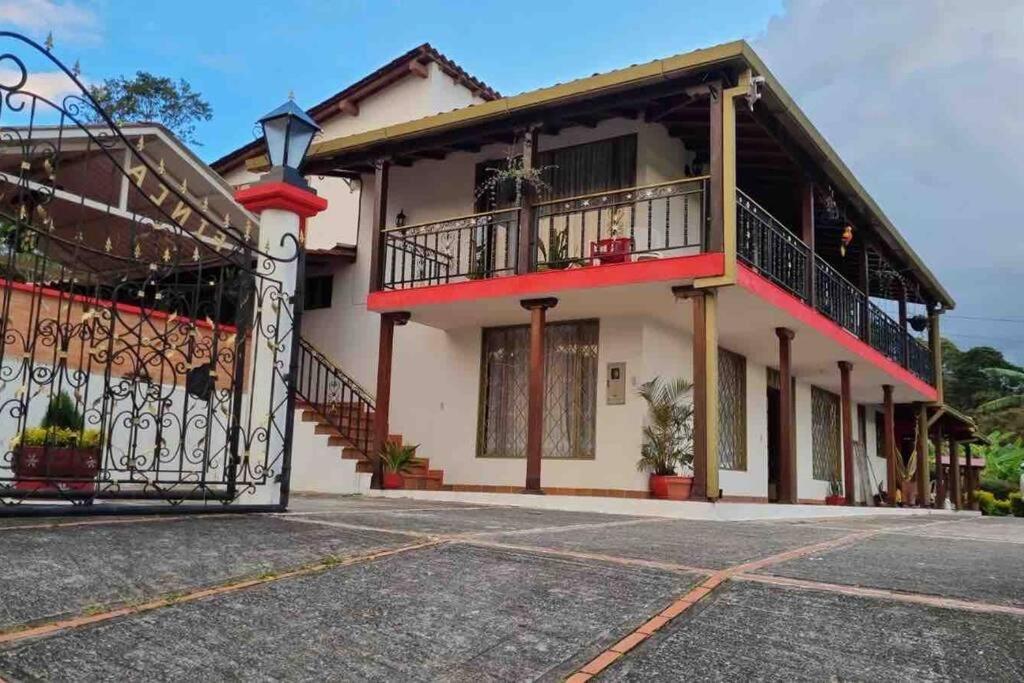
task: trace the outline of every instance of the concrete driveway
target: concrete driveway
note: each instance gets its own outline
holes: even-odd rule
[[[875,518],[790,522],[704,522],[373,498],[298,498],[288,514],[0,521],[0,680],[26,680],[588,680],[784,679],[789,680],[1021,680],[1024,675],[1024,524],[1021,520],[980,518]]]

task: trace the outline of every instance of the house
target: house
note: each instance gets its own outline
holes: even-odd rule
[[[952,452],[973,437],[972,425],[942,405],[940,318],[955,301],[746,43],[733,42],[504,98],[427,44],[421,45],[308,111],[324,129],[307,156],[306,174],[330,207],[307,224],[307,272],[298,394],[306,403],[293,446],[292,489],[346,492],[366,489],[380,448],[391,437],[418,444],[422,459],[408,482],[409,487],[465,491],[647,497],[649,476],[636,467],[647,410],[637,388],[657,376],[692,381],[694,499],[815,504],[841,489],[848,503],[870,503],[914,478],[904,500],[928,501],[931,480],[914,467],[913,451],[927,452],[928,437],[949,438]],[[256,181],[267,163],[257,142],[215,161],[212,167],[236,188]]]

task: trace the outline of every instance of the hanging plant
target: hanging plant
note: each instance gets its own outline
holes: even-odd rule
[[[516,145],[514,142],[508,149],[503,167],[484,169],[487,176],[476,189],[476,195],[478,199],[485,196],[489,198],[491,206],[496,205],[498,188],[511,186],[514,190],[515,206],[521,205],[524,188],[528,188],[536,195],[542,195],[550,190],[550,185],[544,180],[543,175],[547,170],[557,168],[551,165],[535,168],[524,168],[522,155],[515,154]]]

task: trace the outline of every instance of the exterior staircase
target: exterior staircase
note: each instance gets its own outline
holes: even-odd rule
[[[326,441],[326,446],[318,446],[316,450],[326,452],[315,457],[335,458],[352,463],[360,481],[358,489],[365,489],[374,468],[370,453],[374,430],[375,411],[373,397],[322,353],[303,339],[300,343],[298,379],[296,383],[296,417],[313,427],[313,433]],[[407,471],[402,474],[407,490],[441,490],[443,486],[443,471],[430,468],[429,458],[415,457]],[[388,440],[399,445],[404,443],[402,434],[389,434]],[[304,454],[293,452],[293,462]],[[349,493],[354,491],[339,491],[337,493]]]

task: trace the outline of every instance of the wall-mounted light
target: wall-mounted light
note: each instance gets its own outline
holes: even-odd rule
[[[406,225],[407,218],[404,212],[404,210],[400,210],[395,219],[395,226],[400,228]]]

